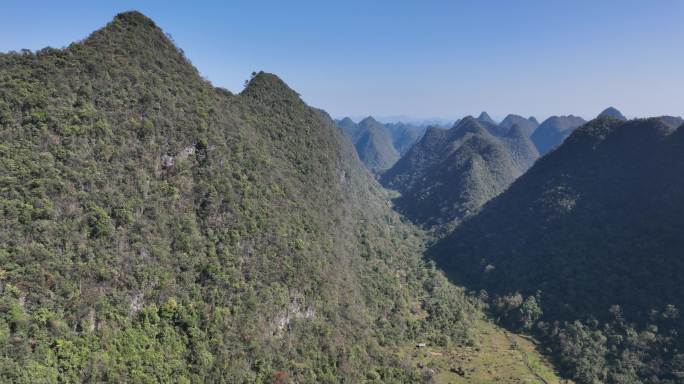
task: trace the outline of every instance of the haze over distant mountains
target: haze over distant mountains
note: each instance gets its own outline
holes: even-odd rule
[[[423,134],[428,127],[424,125],[417,125],[400,122],[383,124],[370,116],[363,119],[357,124],[351,118],[347,117],[337,121],[338,125],[352,141],[361,160],[372,173],[379,174],[390,168]]]
[[[540,123],[533,117],[525,118],[521,116],[513,114],[509,114],[499,125],[506,129],[510,129],[514,125],[518,125],[527,136],[529,136],[536,130]]]
[[[541,123],[535,131],[530,135],[531,139],[535,144],[541,155],[545,154],[559,145],[563,142],[563,140],[571,134],[573,130],[586,123],[586,120],[577,116],[570,115],[566,116],[554,116],[550,117]]]
[[[498,123],[486,111],[443,127],[406,121],[381,122],[374,118],[332,120],[325,111],[311,107],[277,75],[255,71],[238,95],[211,85],[154,22],[138,12],[124,12],[85,39],[66,48],[0,53],[0,383],[142,382],[217,383],[561,383],[560,375],[579,384],[679,384],[684,376],[684,119],[672,116],[630,120],[611,106],[589,122],[577,116],[552,116],[542,122],[511,113]]]

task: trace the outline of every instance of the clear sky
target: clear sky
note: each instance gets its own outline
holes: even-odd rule
[[[499,119],[509,112],[544,117],[553,114],[576,114],[591,118],[607,106],[614,105],[629,117],[668,114],[684,115],[684,0],[530,0],[412,1],[390,0],[301,1],[291,0],[257,1],[31,1],[3,0],[0,4],[0,51],[66,46],[105,25],[118,12],[137,9],[153,19],[166,32],[170,34],[203,75],[215,84],[237,92],[253,70],[264,70],[279,75],[309,103],[329,111],[334,117],[372,115],[453,118],[486,110]]]

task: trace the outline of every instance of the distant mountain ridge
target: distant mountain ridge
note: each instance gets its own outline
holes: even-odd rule
[[[499,125],[500,126],[505,129],[510,130],[514,125],[518,125],[525,135],[529,136],[536,130],[539,125],[538,121],[534,117],[526,118],[518,115],[512,114],[508,114],[504,119]]]
[[[597,117],[601,118],[602,117],[608,117],[618,119],[616,120],[626,121],[627,119],[620,111],[613,107],[608,107],[600,113]]]
[[[430,128],[419,142],[414,145],[394,166],[382,175],[381,183],[388,188],[398,190],[402,195],[394,201],[396,208],[412,220],[422,225],[429,226],[441,225],[460,220],[476,211],[484,203],[502,191],[534,162],[538,154],[531,142],[516,125],[505,137],[494,136],[487,128],[496,127],[491,124],[482,122],[469,116],[461,120],[451,129]]]
[[[482,111],[478,117],[477,118],[477,119],[479,122],[493,125],[498,125],[490,116],[486,111]]]
[[[548,118],[540,124],[530,137],[541,155],[543,155],[560,145],[575,129],[586,123],[586,120],[580,117],[572,115],[566,116],[552,116]]]
[[[367,117],[358,124],[357,138],[354,145],[361,161],[367,166],[370,171],[376,174],[380,173],[391,167],[399,158],[399,153],[395,148],[391,137],[385,126],[371,117]]]
[[[357,124],[351,118],[347,117],[337,121],[338,125],[352,141],[361,160],[372,173],[379,174],[388,169],[423,135],[427,127],[404,123],[389,123],[383,124],[370,116],[363,119]]]
[[[684,126],[674,127],[670,117],[622,121],[611,116],[595,119],[573,132],[560,147],[538,160],[530,170],[432,249],[431,256],[458,281],[473,290],[485,290],[505,317],[507,307],[521,294],[543,320],[538,329],[551,344],[573,379],[582,383],[605,382],[669,382],[684,356],[680,353],[684,340],[679,331],[684,325],[677,312],[684,307],[684,235]]]

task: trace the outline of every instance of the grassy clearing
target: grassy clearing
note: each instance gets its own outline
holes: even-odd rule
[[[449,350],[428,346],[421,348],[414,346],[408,347],[401,352],[408,363],[424,372],[426,377],[432,376],[433,382],[441,384],[482,383],[539,383],[560,384],[571,383],[559,378],[549,361],[538,351],[534,342],[527,338],[508,332],[487,321],[483,320],[479,322],[475,345],[471,346],[463,345],[453,347]]]

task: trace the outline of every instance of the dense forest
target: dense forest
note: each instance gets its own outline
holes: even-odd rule
[[[388,206],[387,197],[360,162],[349,141],[325,113],[304,104],[297,94],[273,74],[255,73],[239,95],[211,86],[152,21],[137,12],[122,13],[104,28],[68,48],[0,54],[0,211],[3,229],[0,234],[0,381],[13,383],[122,382],[415,382],[421,378],[415,367],[403,364],[389,351],[418,339],[436,345],[470,342],[469,325],[478,315],[477,303],[421,258],[424,233],[406,224]]]
[[[423,137],[390,169],[383,173],[380,180],[385,187],[399,191],[402,195],[394,200],[396,209],[418,224],[429,227],[442,226],[449,226],[476,212],[480,206],[503,191],[506,187],[531,166],[539,155],[531,141],[520,129],[518,125],[513,125],[509,130],[468,116],[458,122],[449,130],[433,127],[429,128]]]
[[[399,122],[382,124],[370,115],[356,124],[349,116],[335,122],[351,140],[361,160],[372,173],[379,175],[395,164],[412,146],[424,133],[428,126],[423,125],[417,125]]]
[[[543,157],[505,192],[485,205],[477,215],[466,221],[432,249],[431,253],[456,281],[488,298],[495,315],[507,325],[535,333],[548,342],[569,376],[581,383],[629,383],[633,382],[672,383],[682,381],[683,363],[680,310],[684,305],[682,250],[684,246],[684,128],[675,128],[666,122],[677,119],[651,119],[626,121],[613,117],[601,117],[576,130],[558,149]]]
[[[684,383],[684,321],[679,311],[684,307],[684,119],[671,116],[629,120],[612,106],[590,122],[576,116],[553,116],[542,122],[510,113],[499,124],[485,112],[456,121],[451,128],[404,123],[381,123],[373,118],[333,120],[325,111],[309,106],[277,75],[254,71],[239,94],[215,87],[202,77],[175,42],[147,17],[136,11],[121,13],[99,31],[62,49],[0,53],[0,383],[130,382],[135,383],[479,383],[560,382],[559,375],[578,384]]]

